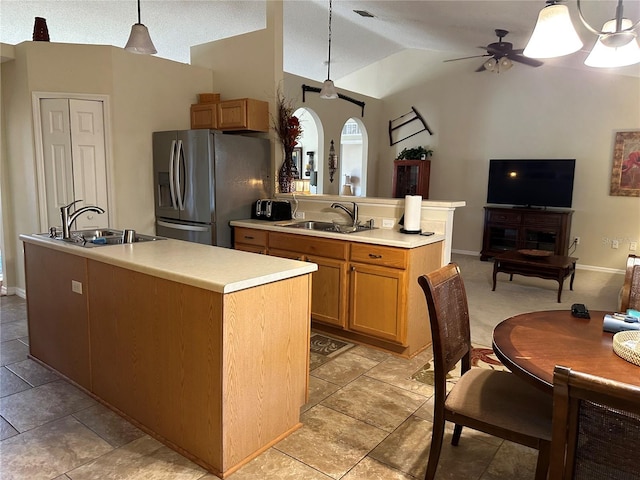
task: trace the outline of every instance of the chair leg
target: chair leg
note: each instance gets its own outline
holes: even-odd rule
[[[434,418],[431,443],[425,476],[425,480],[434,480],[437,468],[443,440],[445,422],[442,415],[435,415]]]
[[[455,424],[454,428],[454,432],[452,438],[451,444],[454,446],[458,445],[462,430],[462,425]]]
[[[549,466],[550,458],[550,442],[544,441],[540,441],[538,458],[537,461],[535,476],[535,480],[546,480],[548,475]]]

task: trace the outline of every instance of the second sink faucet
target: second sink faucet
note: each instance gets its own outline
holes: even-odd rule
[[[354,208],[351,210],[343,204],[335,202],[336,203],[332,203],[331,208],[339,208],[345,211],[349,215],[352,220],[353,226],[355,227],[359,224],[358,215],[358,206],[355,202],[351,202]]]
[[[63,233],[63,239],[69,239],[70,237],[71,226],[78,216],[86,212],[91,211],[101,214],[106,212],[101,207],[95,206],[86,206],[76,210],[72,214],[70,211],[72,206],[84,200],[77,200],[67,205],[60,208],[61,214],[61,218]]]

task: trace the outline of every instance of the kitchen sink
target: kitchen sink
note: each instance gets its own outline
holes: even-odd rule
[[[342,233],[348,234],[349,233],[354,233],[373,229],[375,228],[364,224],[355,226],[329,222],[315,221],[309,220],[305,221],[294,222],[278,225],[283,227],[320,231]]]
[[[70,231],[71,235],[69,239],[62,239],[61,232],[41,233],[36,235],[53,239],[86,248],[91,248],[112,245],[123,244],[123,231],[114,229],[92,229],[90,230],[82,230]],[[143,242],[159,240],[164,240],[164,237],[160,237],[141,234],[136,233],[134,242]]]

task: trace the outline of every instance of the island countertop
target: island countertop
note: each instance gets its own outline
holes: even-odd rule
[[[356,242],[403,248],[414,248],[435,243],[440,242],[445,240],[445,235],[437,233],[429,236],[417,234],[404,234],[399,232],[397,228],[393,229],[385,228],[378,228],[348,234],[342,233],[294,228],[283,226],[288,223],[294,222],[297,220],[277,221],[274,222],[262,220],[249,219],[245,220],[233,220],[229,223],[233,226],[249,228],[325,238],[335,239],[352,242]]]
[[[93,248],[85,248],[49,238],[39,234],[23,234],[19,236],[22,241],[38,245],[161,278],[220,293],[229,293],[317,271],[317,264],[250,253],[178,240],[166,239],[129,244],[111,245]]]

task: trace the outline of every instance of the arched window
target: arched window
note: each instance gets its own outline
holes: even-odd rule
[[[296,181],[296,191],[322,194],[322,184],[324,176],[324,172],[322,159],[324,155],[322,143],[323,133],[322,125],[318,116],[313,110],[306,108],[299,108],[293,113],[299,119],[302,130],[302,135],[298,142],[297,147],[301,150],[297,150],[299,175],[299,181]]]

